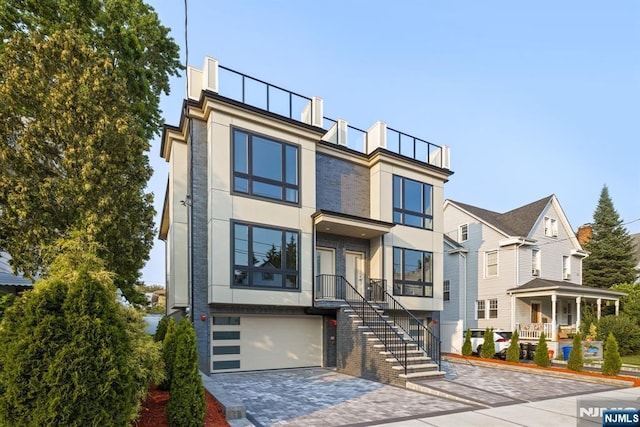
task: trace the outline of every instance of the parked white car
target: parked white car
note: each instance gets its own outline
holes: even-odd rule
[[[494,329],[493,334],[495,349],[495,357],[506,358],[506,352],[510,344],[510,339],[511,333],[500,329]],[[479,354],[484,340],[485,329],[477,328],[471,328],[471,340],[472,350],[474,354]]]

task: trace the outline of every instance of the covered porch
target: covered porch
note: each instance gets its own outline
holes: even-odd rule
[[[615,309],[615,314],[619,315],[619,300],[623,293],[566,282],[541,279],[535,279],[525,284],[506,291],[511,298],[511,322],[513,329],[517,329],[520,340],[538,340],[543,331],[547,340],[554,342],[569,339],[572,334],[580,330],[582,305],[587,302],[595,302],[597,309],[597,318],[601,318],[603,305],[614,303]]]

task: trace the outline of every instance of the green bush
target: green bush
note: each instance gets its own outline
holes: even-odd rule
[[[493,337],[493,329],[489,328],[486,328],[484,335],[483,343],[481,347],[480,356],[483,358],[493,358],[495,355],[495,345]]]
[[[609,333],[613,333],[618,345],[620,355],[624,356],[638,353],[640,349],[640,330],[636,320],[623,313],[618,316],[604,316],[598,321],[597,328],[597,337],[599,341],[605,341],[608,337]]]
[[[621,369],[622,363],[620,355],[618,348],[618,344],[613,333],[610,332],[607,338],[604,349],[604,359],[602,369],[602,373],[605,375],[617,375]]]
[[[506,360],[510,362],[519,362],[520,358],[519,336],[516,328],[513,333],[510,342],[510,344],[507,350],[506,356]]]
[[[140,402],[156,372],[159,355],[151,339],[145,332],[142,320],[116,302],[116,290],[110,274],[103,269],[102,261],[95,256],[95,246],[76,236],[60,246],[60,254],[51,267],[49,278],[36,283],[33,291],[26,292],[7,310],[0,327],[0,425],[23,426],[121,426],[130,425],[137,416]]]
[[[534,363],[538,366],[544,367],[548,367],[550,364],[548,349],[546,342],[546,338],[544,333],[541,333],[535,352],[534,357]]]
[[[567,369],[575,371],[582,371],[584,363],[583,361],[582,342],[582,337],[580,333],[576,333],[573,339],[572,346],[567,363]]]
[[[4,315],[5,310],[13,304],[16,298],[15,295],[6,293],[8,294],[0,294],[0,321]]]
[[[175,358],[176,345],[176,324],[173,318],[171,316],[167,322],[166,331],[162,345],[162,358],[164,365],[164,380],[159,384],[159,388],[163,390],[169,390],[171,382],[173,362]]]
[[[177,328],[175,342],[175,356],[168,403],[166,408],[169,424],[173,427],[199,427],[203,425],[206,408],[206,403],[202,379],[199,372],[195,333],[193,326],[188,319],[183,318]]]
[[[464,344],[463,342],[462,351],[462,355],[466,356],[470,356],[471,355],[473,351],[471,343],[471,333],[470,329],[467,329],[465,335]]]
[[[154,335],[154,341],[159,342],[159,341],[163,341],[165,337],[170,317],[168,316],[163,316],[159,322]]]

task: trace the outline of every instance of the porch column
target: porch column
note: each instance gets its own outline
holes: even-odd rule
[[[601,308],[602,302],[601,298],[598,298],[597,301],[597,319],[599,320],[601,317]]]
[[[552,320],[551,325],[552,335],[550,339],[554,341],[558,340],[557,339],[556,334],[557,336],[556,329],[556,311],[557,295],[553,294],[551,295],[552,307]]]
[[[619,300],[615,300],[615,315],[618,316],[619,314]]]
[[[578,331],[580,327],[581,317],[581,297],[576,297],[576,311],[577,309],[576,318],[576,328]]]

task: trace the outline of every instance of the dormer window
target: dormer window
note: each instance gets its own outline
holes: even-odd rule
[[[550,237],[557,237],[558,235],[558,231],[557,220],[552,218],[546,217],[544,219],[544,232],[545,236]]]

